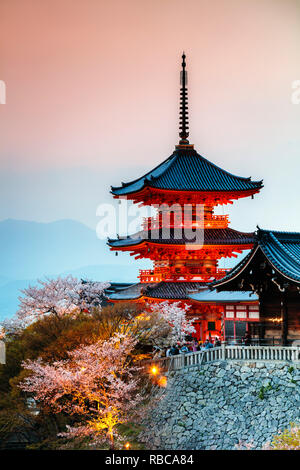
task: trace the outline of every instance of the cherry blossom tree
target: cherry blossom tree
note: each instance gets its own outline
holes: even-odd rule
[[[136,344],[136,340],[132,336],[116,334],[107,341],[102,341],[86,346],[82,346],[76,350],[69,352],[67,360],[55,362],[51,364],[42,363],[40,359],[25,361],[22,366],[32,373],[19,385],[22,390],[30,393],[39,406],[50,406],[55,413],[63,412],[75,416],[80,422],[79,426],[69,427],[65,433],[61,433],[60,436],[70,438],[83,438],[88,436],[93,438],[94,442],[108,440],[113,449],[116,425],[126,421],[132,412],[143,399],[139,392],[140,378],[138,374],[139,368],[131,363],[131,354]]]
[[[190,307],[186,304],[182,305],[181,302],[172,302],[164,301],[166,302],[157,303],[146,306],[146,310],[140,317],[143,321],[146,317],[151,324],[149,331],[149,341],[154,345],[161,348],[169,346],[178,342],[182,343],[185,339],[185,336],[190,335],[196,331],[193,325],[193,318],[188,318],[187,313]]]
[[[76,314],[83,311],[88,311],[93,307],[100,307],[100,301],[105,289],[109,286],[109,283],[93,282],[79,280],[69,275],[63,278],[59,276],[55,279],[38,280],[38,285],[29,287],[21,291],[23,295],[19,299],[20,304],[16,319],[24,326],[42,317],[47,314],[53,314],[58,317],[67,314]]]

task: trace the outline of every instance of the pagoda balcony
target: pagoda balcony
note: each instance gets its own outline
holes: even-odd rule
[[[185,217],[183,222],[181,216],[174,220],[171,218],[166,218],[166,219],[159,217],[153,217],[143,218],[142,227],[145,230],[154,230],[163,228],[180,228],[195,229],[198,227],[207,229],[212,228],[223,229],[228,227],[229,222],[228,215],[213,215],[210,217],[204,217],[196,222],[190,218],[190,220]]]
[[[168,268],[157,268],[154,270],[140,270],[138,278],[139,278],[141,283],[146,283],[166,281],[186,281],[190,282],[194,281],[201,282],[207,282],[211,281],[215,279],[220,279],[226,275],[231,269],[221,269],[217,268],[216,270],[209,272],[203,272],[203,269],[199,268],[189,269],[188,271],[184,270],[178,272],[172,271]]]

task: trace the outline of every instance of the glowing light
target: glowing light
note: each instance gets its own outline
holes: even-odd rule
[[[148,315],[146,316],[145,314],[141,314],[139,315],[135,318],[139,321],[148,321],[150,320],[150,316]]]
[[[130,444],[131,443],[127,442],[124,444],[124,448],[127,450],[131,449],[130,448]]]
[[[282,322],[282,318],[270,318],[270,321],[274,323],[281,323]]]
[[[152,366],[150,370],[151,374],[153,375],[157,375],[159,371],[158,367],[156,366]]]
[[[163,376],[161,377],[160,377],[158,381],[158,385],[162,387],[167,387],[167,377]]]

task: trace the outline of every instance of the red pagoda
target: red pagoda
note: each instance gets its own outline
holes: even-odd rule
[[[227,308],[237,316],[230,320],[247,323],[258,320],[258,303],[256,298],[250,298],[248,293],[240,293],[227,299],[208,292],[208,283],[225,276],[226,270],[218,268],[218,263],[221,258],[235,257],[240,253],[253,247],[255,233],[245,233],[229,228],[228,215],[214,215],[215,206],[228,204],[239,198],[251,196],[259,192],[262,187],[262,181],[253,181],[249,178],[239,177],[225,171],[198,154],[189,140],[186,58],[183,53],[180,95],[180,140],[172,155],[155,168],[143,176],[120,187],[112,187],[111,192],[115,198],[125,198],[141,205],[152,206],[156,211],[156,216],[145,219],[141,231],[131,236],[107,240],[111,250],[128,251],[135,259],[148,258],[153,262],[153,270],[140,270],[139,283],[114,289],[110,296],[110,301],[144,301],[149,302],[168,301],[182,301],[191,305],[190,314],[194,316],[198,339],[216,336],[224,336],[224,322]],[[201,244],[193,242],[186,234],[187,229],[193,232],[200,231],[201,237]],[[236,334],[235,324],[231,332]],[[241,312],[240,319],[237,312]]]

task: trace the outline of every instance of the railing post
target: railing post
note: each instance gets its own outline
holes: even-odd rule
[[[291,357],[292,355],[291,359],[293,362],[298,361],[298,351],[297,347],[296,347],[292,349],[291,354],[292,352]]]
[[[186,367],[187,365],[187,357],[185,353],[183,355],[183,367]]]
[[[224,360],[226,359],[226,344],[224,340],[221,344],[221,359]]]

